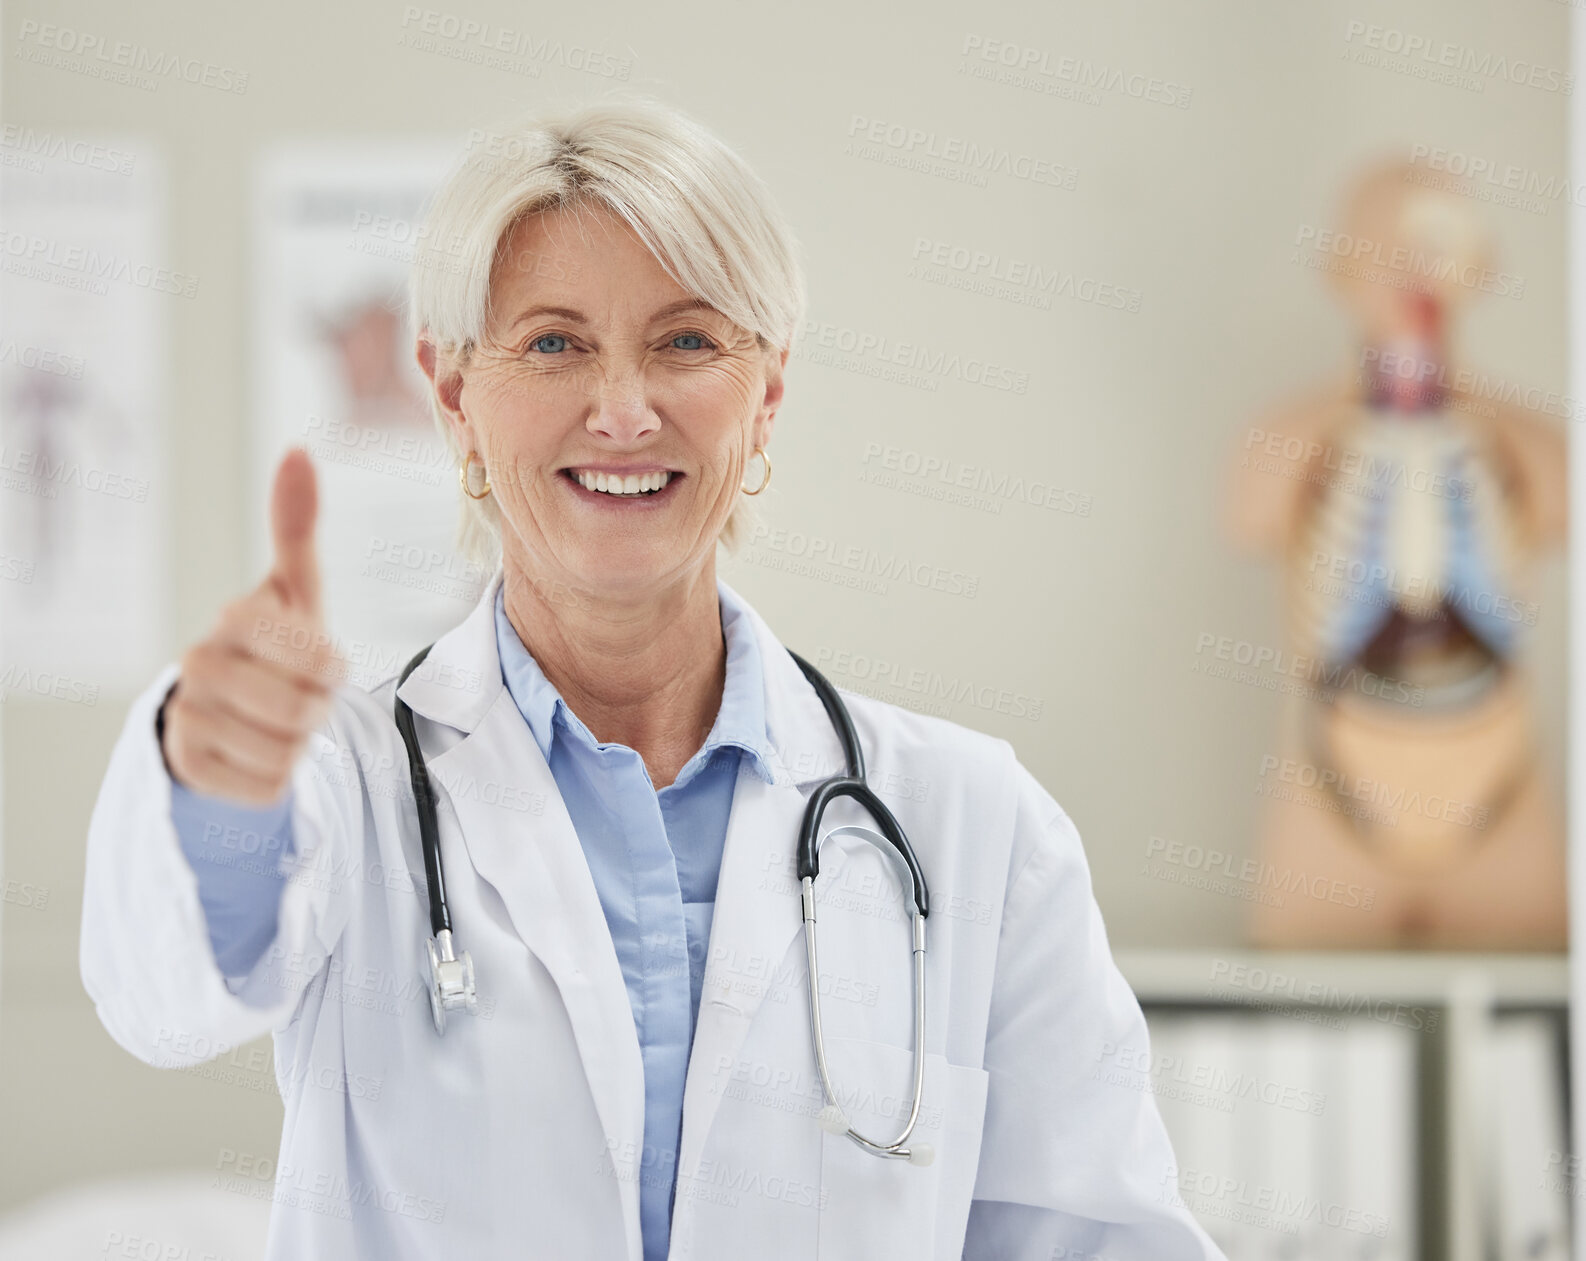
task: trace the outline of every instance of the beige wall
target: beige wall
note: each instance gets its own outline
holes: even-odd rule
[[[1022,396],[951,380],[920,390],[815,361],[815,338],[796,355],[775,440],[775,490],[760,502],[775,524],[973,576],[974,598],[898,587],[884,597],[743,562],[726,574],[801,653],[845,649],[1040,699],[1039,721],[957,704],[947,716],[1006,737],[1080,825],[1114,945],[1238,943],[1242,903],[1137,877],[1147,837],[1158,835],[1243,851],[1250,843],[1257,761],[1276,746],[1274,696],[1191,674],[1202,632],[1281,643],[1274,573],[1231,557],[1217,535],[1218,494],[1235,435],[1273,401],[1340,368],[1350,353],[1350,328],[1314,273],[1290,260],[1300,225],[1330,223],[1340,181],[1362,159],[1420,144],[1450,147],[1548,175],[1565,176],[1565,97],[1498,81],[1476,93],[1353,62],[1349,23],[1359,20],[1499,54],[1562,65],[1568,12],[1562,4],[1263,2],[974,6],[807,4],[748,17],[738,4],[603,5],[605,16],[490,0],[447,11],[515,29],[544,19],[544,34],[635,56],[632,84],[690,111],[738,147],[771,184],[806,247],[813,321],[980,356],[1029,375]],[[571,102],[603,92],[611,81],[547,65],[539,78],[481,69],[402,45],[403,4],[140,5],[20,2],[5,15],[4,116],[36,127],[152,136],[169,156],[171,265],[203,278],[200,298],[171,305],[172,657],[207,625],[219,603],[256,581],[249,555],[250,176],[257,153],[279,138],[449,136],[546,95]],[[216,1148],[246,1132],[267,1153],[279,1137],[279,1105],[269,1090],[154,1072],[117,1050],[96,1023],[76,975],[78,913],[85,823],[128,697],[107,696],[94,708],[15,699],[4,706],[5,873],[52,889],[48,912],[5,917],[0,1000],[0,1208],[81,1176],[144,1165],[212,1165]],[[1487,298],[1459,332],[1468,362],[1546,389],[1564,390],[1564,206],[1542,215],[1492,207],[1508,269],[1528,277],[1524,301]],[[248,92],[232,97],[172,83],[148,94],[11,57],[22,23],[54,21],[247,70]],[[845,153],[855,114],[1038,155],[1077,171],[1072,190],[998,177],[983,189]],[[862,482],[869,442],[1048,479],[1091,504],[1088,516],[1009,504],[993,515]],[[1057,297],[1048,311],[925,282],[908,274],[919,237],[996,253],[1140,292],[1137,312]],[[1190,88],[1187,109],[1104,91],[1090,104],[960,74],[967,38],[1002,39]],[[1561,749],[1565,591],[1552,564],[1534,649],[1544,679],[1550,757]]]

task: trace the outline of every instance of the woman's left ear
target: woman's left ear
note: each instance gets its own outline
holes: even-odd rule
[[[769,444],[776,413],[783,399],[785,389],[784,372],[789,353],[788,349],[767,354],[765,397],[756,424],[756,443],[763,447]]]

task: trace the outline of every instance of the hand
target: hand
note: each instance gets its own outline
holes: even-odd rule
[[[292,771],[312,732],[326,719],[344,665],[324,629],[314,537],[317,503],[316,476],[306,451],[294,448],[280,461],[270,500],[275,563],[257,589],[223,607],[214,630],[182,656],[178,681],[166,702],[162,751],[172,776],[186,788],[251,806],[275,804],[290,786]]]

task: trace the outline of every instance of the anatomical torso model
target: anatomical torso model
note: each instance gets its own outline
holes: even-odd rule
[[[1379,266],[1329,268],[1361,327],[1357,368],[1348,380],[1258,423],[1259,440],[1242,441],[1229,523],[1240,543],[1277,555],[1284,564],[1288,660],[1300,662],[1274,755],[1263,760],[1259,857],[1285,895],[1256,903],[1252,936],[1266,946],[1401,946],[1557,949],[1565,944],[1565,875],[1560,807],[1541,765],[1522,654],[1531,626],[1564,610],[1539,608],[1533,586],[1535,561],[1564,531],[1566,470],[1562,435],[1548,418],[1488,396],[1449,363],[1448,320],[1487,269],[1485,241],[1470,210],[1455,194],[1419,185],[1411,168],[1396,164],[1366,173],[1349,203],[1347,232]]]

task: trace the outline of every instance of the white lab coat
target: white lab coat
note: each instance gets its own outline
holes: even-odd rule
[[[126,1050],[154,1066],[193,1066],[271,1030],[285,1114],[267,1255],[274,1259],[641,1258],[638,1179],[672,1174],[643,1149],[644,1077],[628,993],[594,884],[550,771],[501,678],[492,610],[499,569],[476,607],[402,687],[439,794],[442,860],[457,942],[475,961],[480,1014],[452,1012],[443,1038],[430,1022],[424,944],[430,934],[421,851],[404,747],[392,717],[394,673],[371,692],[346,684],[294,773],[297,872],[282,892],[277,939],[247,978],[223,978],[210,946],[194,875],[179,848],[153,718],[178,669],[171,663],[133,704],[90,821],[81,948],[82,979],[108,1032]],[[845,690],[871,778],[914,844],[930,888],[925,1103],[915,1137],[937,1151],[929,1167],[875,1157],[816,1124],[822,1097],[811,1044],[794,844],[811,786],[842,768],[841,748],[815,693],[761,616],[749,610],[764,666],[775,784],[743,769],[735,787],[686,1089],[670,1254],[674,1258],[1107,1258],[1111,1261],[1194,1261],[1222,1256],[1178,1200],[1173,1154],[1150,1093],[1107,1072],[1105,1047],[1145,1048],[1142,1013],[1111,958],[1076,828],[1003,740]],[[895,868],[865,838],[842,834],[825,843],[818,886],[822,1011],[834,1083],[859,1130],[889,1142],[906,1115],[912,1079],[910,934]],[[221,1154],[219,1185],[268,1196],[271,1153]],[[868,820],[850,799],[839,799],[822,829]]]

